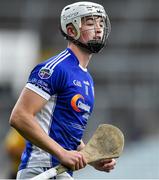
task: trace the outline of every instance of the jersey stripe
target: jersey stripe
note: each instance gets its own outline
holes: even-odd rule
[[[55,63],[54,64],[51,68],[52,69],[54,69],[56,66],[57,65],[69,56],[72,55],[70,53],[68,54]]]
[[[48,63],[46,63],[45,67],[47,67],[53,62],[60,56],[66,52],[67,50],[67,49],[61,52],[61,53],[56,56],[54,56],[50,58]]]
[[[50,62],[45,65],[45,67],[49,68],[50,70],[52,66],[52,65],[57,62],[60,58],[64,57],[68,52],[68,51],[65,52],[57,56]]]

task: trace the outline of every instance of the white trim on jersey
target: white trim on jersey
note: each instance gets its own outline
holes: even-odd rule
[[[79,66],[83,71],[87,72],[87,68],[82,67],[79,63]]]
[[[62,52],[50,61],[44,66],[47,67],[49,69],[51,69],[51,66],[58,61],[61,57],[65,56],[68,52],[68,50],[66,50]]]
[[[50,95],[38,87],[33,84],[29,83],[27,83],[25,87],[33,91],[42,97],[47,100],[49,100],[50,96]]]
[[[54,112],[56,104],[57,98],[57,94],[56,94],[52,96],[51,97],[47,103],[45,105],[40,111],[41,112],[36,113],[38,114],[36,115],[38,120],[40,120],[37,122],[39,122],[41,126],[48,135],[49,135],[52,121],[52,118],[51,117]]]
[[[66,58],[71,55],[70,53],[68,54],[55,63],[51,69],[54,69],[56,66],[57,65],[61,62]]]

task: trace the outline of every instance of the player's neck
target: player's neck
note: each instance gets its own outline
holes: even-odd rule
[[[79,63],[83,68],[87,68],[89,62],[92,56],[93,55],[85,51],[79,47],[72,43],[69,43],[68,46],[68,48],[70,48],[76,56],[79,61]]]

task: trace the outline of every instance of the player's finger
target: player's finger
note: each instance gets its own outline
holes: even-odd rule
[[[112,166],[111,167],[105,166],[107,167],[104,166],[100,168],[100,170],[105,172],[109,172],[115,168]]]
[[[85,167],[85,161],[82,154],[80,154],[79,159],[79,167],[80,169]]]
[[[79,168],[78,166],[79,169],[83,168],[84,165],[83,164],[82,158],[79,158],[78,160],[78,164]]]
[[[82,158],[82,168],[83,168],[87,165],[87,161],[84,157],[83,155]]]
[[[103,165],[111,166],[115,166],[116,164],[116,160],[114,159],[112,159],[108,161],[107,160],[103,160]]]
[[[101,168],[100,166],[100,171],[109,172],[110,172],[110,169],[104,166],[102,166]]]
[[[116,160],[114,159],[113,158],[111,164],[114,165],[116,165]]]
[[[112,164],[111,166],[109,165],[104,165],[103,167],[106,171],[106,169],[111,170],[115,168]]]
[[[112,159],[105,159],[101,160],[101,163],[105,164],[106,163],[111,163],[112,161]]]
[[[80,169],[80,165],[78,161],[75,165],[75,170],[79,170]]]
[[[81,157],[82,163],[82,168],[86,166],[87,165],[87,161],[83,154],[81,154],[82,158]]]
[[[78,152],[77,157],[75,167],[76,171],[77,170],[81,169],[82,164],[83,166],[82,159],[82,155],[79,153]]]
[[[110,165],[104,165],[103,167],[103,171],[109,172],[115,168],[115,166],[114,165],[108,166]]]

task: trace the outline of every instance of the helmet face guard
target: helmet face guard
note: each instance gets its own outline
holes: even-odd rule
[[[64,37],[69,40],[88,51],[90,53],[97,53],[105,46],[106,40],[108,37],[111,30],[111,27],[109,19],[102,5],[90,2],[79,2],[67,6],[64,8],[61,14],[61,31]],[[70,37],[67,33],[67,26],[68,24],[72,24],[76,30],[78,32],[77,33],[76,37]],[[91,18],[93,23],[90,27],[89,29],[82,31],[82,27],[86,22],[87,21],[87,17]],[[82,43],[81,38],[84,34],[94,34],[94,37],[90,38],[86,38],[89,40],[87,42],[83,42]],[[101,22],[98,23],[102,23],[100,28],[98,27],[97,29],[96,20],[99,17]],[[98,30],[102,31],[102,37],[99,37],[98,33],[97,33]]]
[[[88,34],[94,34],[94,37],[90,39],[85,43],[86,47],[89,51],[93,53],[97,53],[105,46],[106,40],[109,34],[110,30],[109,27],[110,29],[110,22],[108,16],[105,17],[107,18],[100,16],[93,15],[88,17],[90,20],[90,18],[92,19],[91,22],[93,26],[88,30],[87,31]],[[85,21],[84,23],[88,24],[87,23],[87,17],[84,17]],[[98,25],[97,24],[96,19],[98,19]],[[81,37],[83,33],[83,31],[82,30],[81,33]],[[101,26],[99,27],[95,27],[97,26]],[[101,34],[103,35],[98,35]],[[100,34],[99,32],[100,30]]]

